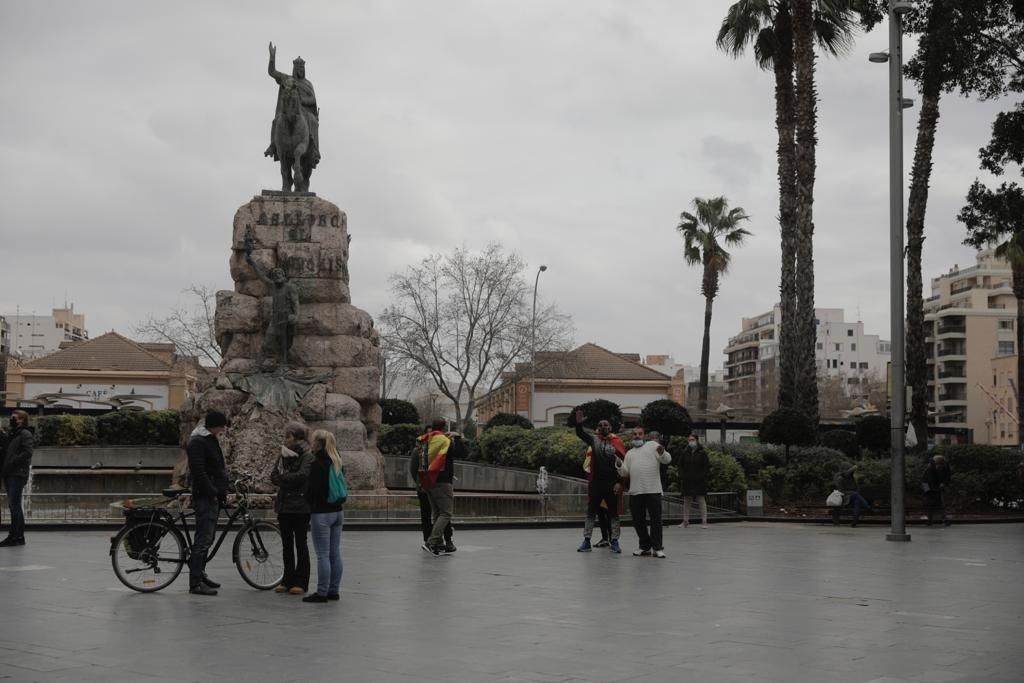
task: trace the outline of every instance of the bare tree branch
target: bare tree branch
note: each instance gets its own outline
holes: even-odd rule
[[[216,299],[216,292],[209,286],[198,284],[193,284],[182,292],[193,296],[198,300],[192,302],[190,306],[180,306],[173,309],[164,318],[151,315],[144,321],[135,326],[134,331],[137,336],[146,341],[157,341],[175,344],[179,354],[198,358],[201,364],[207,366],[219,366],[221,359],[221,351],[215,339],[214,326]]]
[[[387,352],[427,379],[451,402],[459,425],[474,415],[476,397],[485,389],[491,390],[504,374],[530,357],[531,311],[528,300],[532,290],[523,275],[526,265],[518,255],[504,252],[500,245],[491,244],[479,252],[470,252],[465,247],[444,255],[434,255],[390,278],[394,302],[379,318],[383,346]],[[572,336],[571,319],[549,306],[538,311],[536,323],[537,349],[567,350]]]

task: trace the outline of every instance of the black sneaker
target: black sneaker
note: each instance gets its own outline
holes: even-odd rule
[[[201,583],[206,586],[210,588],[216,589],[221,587],[220,583],[214,581],[204,574],[201,579]]]
[[[634,550],[633,555],[639,557],[646,557],[652,555],[652,551],[649,549],[639,549],[635,551]]]
[[[340,596],[339,593],[328,593],[326,597],[330,601],[336,601],[340,600]]]
[[[21,538],[16,538],[8,536],[8,537],[1,541],[0,542],[0,547],[22,546],[25,545],[25,541],[23,537]]]
[[[309,603],[324,603],[328,602],[329,598],[327,595],[323,595],[316,593],[311,594],[302,598],[302,602]]]
[[[200,583],[195,585],[190,588],[189,593],[195,595],[214,596],[218,594],[218,591],[203,584],[204,583]]]
[[[441,556],[444,552],[442,546],[432,546],[427,543],[423,543],[421,546],[421,549],[430,554],[434,556]]]
[[[445,553],[452,553],[456,552],[457,548],[453,543],[450,542],[445,544],[443,548]]]

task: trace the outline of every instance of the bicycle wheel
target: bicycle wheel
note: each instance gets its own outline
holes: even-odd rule
[[[282,579],[284,574],[283,551],[283,543],[279,527],[274,523],[264,520],[259,520],[245,526],[239,530],[233,545],[233,560],[243,580],[251,586],[261,590],[266,590],[276,587]]]
[[[127,587],[140,592],[154,592],[166,587],[177,578],[186,562],[186,549],[184,539],[177,529],[162,521],[146,521],[125,526],[114,538],[111,549],[111,561],[116,576]]]

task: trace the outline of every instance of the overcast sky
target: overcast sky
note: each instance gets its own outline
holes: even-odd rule
[[[0,312],[45,312],[68,299],[85,318],[92,337],[113,329],[130,335],[138,321],[188,301],[182,290],[194,282],[229,289],[228,260],[233,212],[263,188],[279,189],[278,166],[264,157],[277,89],[266,73],[267,42],[276,43],[280,71],[301,54],[319,99],[322,159],[310,189],[347,211],[352,239],[350,267],[353,302],[376,316],[389,300],[387,276],[434,252],[498,241],[530,262],[529,278],[543,262],[539,296],[574,317],[576,343],[590,341],[621,352],[672,353],[678,362],[699,362],[703,307],[698,269],[685,267],[676,224],[694,197],[724,196],[751,214],[749,243],[736,251],[714,308],[711,366],[721,366],[726,339],[740,329],[740,319],[768,311],[777,300],[779,259],[773,80],[748,57],[737,61],[717,51],[713,40],[730,0],[554,0],[187,2],[9,0],[0,4],[0,54],[5,72],[0,123],[0,196],[3,200]],[[860,39],[846,59],[819,61],[819,134],[815,211],[816,303],[864,320],[867,332],[889,336],[886,68],[868,63],[867,53],[886,47],[886,26]],[[977,171],[977,149],[986,142],[997,105],[949,98],[942,100],[924,250],[925,279],[974,261],[955,216]],[[917,108],[908,111],[905,147],[910,168]]]

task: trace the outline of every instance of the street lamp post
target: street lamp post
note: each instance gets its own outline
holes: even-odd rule
[[[903,204],[903,110],[909,103],[903,98],[902,75],[902,16],[913,9],[913,2],[891,0],[889,8],[889,53],[871,53],[869,60],[876,63],[889,62],[889,78],[890,208],[890,306],[892,341],[891,353],[892,381],[890,453],[892,466],[891,497],[891,528],[885,540],[906,542],[912,539],[906,531],[904,487],[905,469],[904,455],[905,385],[904,273]]]
[[[531,372],[530,391],[528,409],[528,418],[533,425],[533,412],[535,385],[535,372],[536,368],[535,355],[536,319],[536,308],[539,279],[540,274],[548,269],[546,265],[540,265],[536,274],[533,295],[533,301],[531,321]]]

